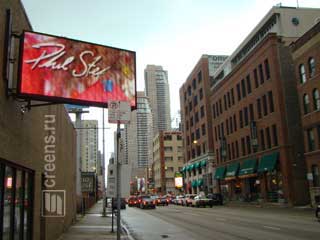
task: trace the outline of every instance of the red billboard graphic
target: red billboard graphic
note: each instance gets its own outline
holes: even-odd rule
[[[18,82],[18,95],[25,98],[50,102],[74,103],[92,106],[107,106],[107,102],[111,100],[125,101],[129,102],[132,108],[136,107],[136,60],[135,52],[126,50],[99,45],[33,32],[24,32],[21,45],[20,64],[20,78]]]

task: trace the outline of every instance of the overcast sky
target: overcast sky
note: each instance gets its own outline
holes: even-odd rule
[[[279,4],[281,0],[148,0],[33,0],[22,0],[28,16],[34,31],[42,32],[51,34],[135,51],[137,58],[137,90],[144,90],[143,72],[146,65],[151,64],[162,65],[168,73],[171,101],[171,109],[173,119],[180,107],[179,98],[179,89],[203,53],[217,55],[217,54],[230,55],[241,42],[274,5]],[[101,123],[102,115],[102,109],[91,109],[91,114],[84,115],[84,119],[98,119]],[[320,0],[299,0],[299,7],[320,7]],[[107,158],[113,149],[112,130],[107,130],[108,137],[107,144]],[[297,0],[281,1],[283,6],[297,6]],[[114,129],[116,127],[106,124]],[[98,148],[102,149],[101,143]]]

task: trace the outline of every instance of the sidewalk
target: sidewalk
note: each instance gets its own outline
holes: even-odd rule
[[[110,209],[107,209],[107,217],[102,217],[102,200],[98,202],[91,208],[86,212],[85,216],[77,215],[77,222],[69,228],[67,232],[62,235],[58,240],[87,240],[91,239],[100,240],[105,239],[109,240],[113,239],[117,239],[116,217],[114,217],[114,233],[111,232],[112,228],[112,219]],[[121,235],[121,239],[128,239],[125,233]]]

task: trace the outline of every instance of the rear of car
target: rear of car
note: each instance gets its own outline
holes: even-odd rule
[[[207,198],[212,199],[213,203],[213,205],[223,205],[223,198],[222,194],[218,193],[211,193],[213,194],[208,194]]]
[[[131,196],[130,198],[129,196],[128,202],[128,206],[131,207],[136,206],[138,202],[138,200],[136,196]]]
[[[153,199],[149,196],[140,196],[139,199],[139,206],[141,209],[152,208],[150,209],[155,209],[156,207],[156,203],[154,199]]]

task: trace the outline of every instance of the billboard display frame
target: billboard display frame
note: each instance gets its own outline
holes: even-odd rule
[[[70,104],[87,106],[108,108],[108,101],[115,99],[108,99],[105,103],[103,102],[84,100],[79,99],[62,97],[58,96],[52,96],[37,94],[25,93],[21,92],[22,80],[23,76],[22,75],[23,71],[22,67],[23,63],[24,43],[25,35],[27,33],[37,34],[41,35],[55,38],[59,39],[63,39],[74,42],[79,43],[87,44],[100,47],[113,49],[114,50],[124,51],[133,54],[134,64],[133,68],[134,70],[134,95],[135,106],[131,106],[131,111],[137,109],[137,81],[136,58],[136,53],[135,51],[104,45],[70,38],[58,36],[50,34],[33,31],[24,30],[21,35],[20,39],[19,56],[18,67],[17,92],[17,97],[27,100],[31,100],[47,102],[61,104]]]

